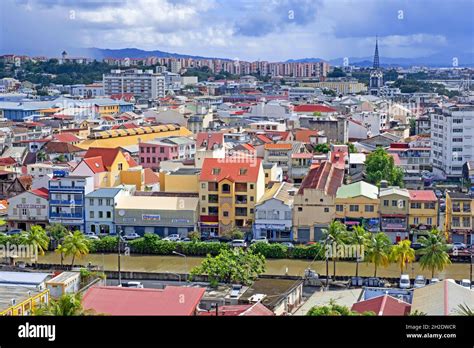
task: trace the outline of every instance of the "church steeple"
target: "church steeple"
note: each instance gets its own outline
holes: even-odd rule
[[[378,43],[378,37],[376,37],[375,54],[374,52],[373,68],[375,69],[379,69],[380,65],[379,60]]]

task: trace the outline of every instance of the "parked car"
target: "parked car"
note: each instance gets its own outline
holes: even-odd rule
[[[454,242],[453,245],[453,249],[462,250],[466,249],[467,248],[466,244],[459,242]]]
[[[94,240],[98,240],[100,239],[95,233],[91,232],[87,232],[85,233],[84,234],[85,238],[91,239]]]
[[[414,242],[411,243],[411,248],[415,250],[421,249],[424,246],[420,243]]]
[[[23,233],[22,232],[22,230],[18,229],[12,229],[14,230],[7,231],[6,234],[12,236],[10,235],[15,235]]]
[[[294,244],[290,242],[281,242],[283,243],[279,243],[284,246],[285,246],[290,249],[293,248],[294,248]]]
[[[257,243],[258,242],[269,243],[268,239],[265,237],[259,237],[251,240],[251,244]]]
[[[460,285],[466,288],[471,289],[471,281],[468,279],[462,279],[460,283]]]
[[[180,238],[179,234],[172,234],[170,235],[166,236],[168,237],[163,238],[163,240],[170,241],[179,241],[181,240],[181,236]]]
[[[439,282],[440,281],[439,278],[433,278],[430,280],[430,284],[434,284]]]
[[[186,237],[186,238],[181,239],[180,242],[192,242],[191,238]]]
[[[135,281],[128,281],[130,282],[123,283],[120,285],[121,287],[136,288],[144,288],[143,284],[141,282]]]
[[[414,282],[414,288],[420,288],[426,286],[426,278],[422,275],[417,275]]]
[[[123,237],[126,240],[134,240],[140,238],[140,235],[134,232],[133,233],[127,234]]]
[[[410,279],[408,274],[402,274],[400,278],[399,285],[399,287],[403,289],[407,289],[411,287]]]
[[[241,239],[236,239],[231,241],[231,246],[234,247],[243,247],[243,248],[247,247],[247,242],[246,244],[245,240]]]

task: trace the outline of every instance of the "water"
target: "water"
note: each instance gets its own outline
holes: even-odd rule
[[[149,272],[167,273],[165,272],[178,273],[187,273],[195,266],[199,265],[203,259],[202,257],[158,256],[153,256],[135,255],[127,256],[121,255],[121,270],[126,271]],[[279,275],[285,274],[302,276],[305,269],[309,266],[318,273],[325,274],[326,270],[325,261],[316,261],[311,264],[311,260],[275,259],[268,259],[266,262],[266,274]],[[103,266],[105,270],[117,270],[117,254],[90,254],[80,259],[76,258],[75,264],[87,265],[89,262],[94,265]],[[469,279],[470,265],[467,263],[455,263],[448,266],[443,272],[435,273],[435,277],[443,279],[451,278],[458,280],[465,278]],[[344,276],[351,276],[355,275],[356,262],[348,262],[338,261],[336,267],[337,275]],[[386,268],[379,268],[377,271],[377,276],[386,277],[399,277],[400,273],[398,264],[392,264]],[[417,263],[409,265],[405,272],[409,274],[411,278],[421,274],[428,278],[431,278],[431,271],[428,270],[422,271]],[[39,263],[47,263],[60,264],[60,255],[53,252],[49,252],[44,255],[39,257]],[[359,264],[359,276],[373,276],[374,272],[374,265],[363,262]],[[329,273],[333,274],[333,265],[331,261],[329,264]],[[64,264],[71,264],[71,257],[64,259]]]

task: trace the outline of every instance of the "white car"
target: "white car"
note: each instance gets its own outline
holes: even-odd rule
[[[460,285],[468,289],[471,289],[471,281],[468,279],[462,279]]]
[[[140,238],[140,235],[134,232],[133,233],[127,234],[123,237],[126,240],[132,240]]]
[[[166,236],[168,237],[163,238],[163,240],[168,241],[179,241],[181,240],[181,236],[180,238],[179,234],[172,234],[170,235]]]
[[[441,281],[437,278],[433,278],[430,280],[430,284],[440,283],[438,282]]]
[[[402,274],[400,278],[399,287],[403,289],[406,289],[410,288],[411,284],[410,283],[410,279],[408,274]]]
[[[86,232],[85,234],[84,232],[84,237],[90,239],[95,240],[99,240],[99,238],[95,233],[91,232]]]
[[[463,250],[467,248],[466,244],[460,242],[457,242],[453,243],[453,250],[454,248],[458,250]]]
[[[247,247],[247,242],[246,244],[245,240],[237,239],[233,240],[232,239],[231,246],[234,247],[243,247],[243,248]]]
[[[130,281],[126,283],[122,283],[121,285],[118,285],[122,287],[135,288],[144,288],[143,284],[141,282],[135,281]]]
[[[420,288],[425,286],[426,284],[426,278],[423,276],[421,275],[417,275],[414,282],[414,288]]]
[[[257,243],[258,242],[269,243],[268,239],[265,237],[258,237],[260,238],[256,238],[251,240],[251,244]]]

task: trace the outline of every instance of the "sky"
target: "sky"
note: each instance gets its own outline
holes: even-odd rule
[[[118,0],[100,1],[94,0],[0,0],[0,54],[10,53],[59,57],[63,49],[92,47],[107,48],[135,48],[204,56],[244,60],[284,61],[288,59],[311,58],[332,59],[342,57],[365,57],[373,55],[375,36],[379,37],[380,56],[396,58],[400,57],[411,58],[424,57],[437,54],[456,55],[474,53],[474,0]]]

